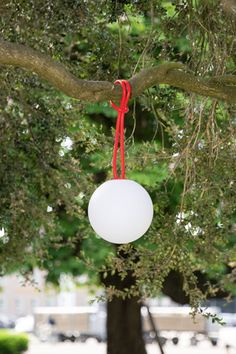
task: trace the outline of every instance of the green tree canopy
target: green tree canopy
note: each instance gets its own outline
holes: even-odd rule
[[[49,270],[49,279],[55,282],[61,272],[70,272],[75,275],[86,272],[95,282],[101,272],[106,276],[107,272],[118,270],[123,278],[130,272],[136,277],[136,284],[128,291],[129,295],[151,296],[158,293],[171,270],[178,271],[182,276],[184,290],[196,308],[206,296],[215,294],[219,289],[234,292],[235,274],[235,172],[235,107],[236,97],[235,82],[235,18],[229,1],[100,1],[99,8],[96,1],[7,1],[1,3],[1,24],[0,61],[1,66],[0,125],[0,182],[0,227],[2,236],[0,240],[0,255],[1,273],[18,269],[26,273],[35,265]],[[121,245],[117,250],[97,237],[90,228],[86,214],[89,198],[96,186],[111,177],[112,135],[116,114],[109,105],[109,99],[119,99],[121,91],[112,85],[116,78],[130,78],[133,93],[126,125],[127,177],[141,183],[149,190],[154,203],[155,215],[153,223],[145,237],[131,245]],[[197,272],[204,274],[209,281],[203,292],[198,286]],[[123,297],[126,292],[116,290],[111,286],[106,288],[108,298],[115,293]]]

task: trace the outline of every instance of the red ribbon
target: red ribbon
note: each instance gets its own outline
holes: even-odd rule
[[[113,173],[114,179],[125,179],[125,166],[124,131],[124,119],[125,115],[128,111],[128,103],[131,93],[131,87],[130,83],[126,80],[117,80],[113,83],[116,85],[118,84],[122,86],[122,97],[120,102],[120,106],[116,106],[111,100],[111,105],[116,111],[117,109],[118,115],[116,125],[115,139],[114,143],[113,158],[112,165],[113,169]],[[117,172],[117,161],[118,147],[120,147],[120,155],[121,173],[121,177],[118,177]]]

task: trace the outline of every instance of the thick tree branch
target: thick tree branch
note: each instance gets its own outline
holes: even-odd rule
[[[0,65],[11,65],[23,68],[37,74],[42,78],[46,80],[56,88],[71,97],[81,100],[95,102],[118,99],[121,97],[121,90],[120,86],[115,86],[111,83],[106,81],[90,81],[78,79],[72,74],[61,64],[55,61],[49,57],[25,46],[0,40]],[[227,101],[232,103],[236,103],[236,76],[229,75],[229,76],[214,77],[207,79],[195,76],[187,71],[186,67],[182,64],[178,63],[165,63],[155,67],[144,69],[129,80],[132,87],[132,97],[138,96],[146,89],[159,84],[167,84],[183,90],[205,96]]]

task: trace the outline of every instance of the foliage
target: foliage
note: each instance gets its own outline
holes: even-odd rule
[[[0,335],[0,352],[6,354],[20,354],[28,350],[28,339],[26,335],[20,334],[13,334],[4,330],[1,330]]]
[[[168,273],[174,268],[182,274],[184,290],[190,298],[191,305],[197,308],[205,297],[214,295],[221,289],[235,293],[235,185],[235,106],[185,93],[165,85],[150,89],[137,100],[132,100],[126,122],[127,175],[143,184],[149,191],[154,202],[155,216],[153,224],[146,236],[132,245],[121,245],[118,250],[95,236],[88,223],[86,213],[89,197],[96,186],[111,177],[112,134],[115,121],[115,114],[107,104],[86,105],[62,95],[35,76],[18,69],[4,68],[1,72],[0,153],[2,157],[0,164],[1,199],[0,227],[5,233],[0,242],[1,273],[20,268],[25,275],[36,265],[49,270],[48,279],[56,283],[62,271],[75,275],[87,273],[92,281],[100,281],[100,275],[118,270],[123,278],[130,272],[136,277],[136,286],[123,292],[108,286],[107,296],[155,295],[159,292]],[[213,76],[225,73],[233,74],[235,70],[235,19],[224,13],[220,1],[102,1],[98,9],[97,1],[9,1],[2,3],[1,32],[3,38],[32,46],[63,62],[80,78],[112,81],[118,77],[128,78],[144,67],[170,60],[182,62],[200,76]],[[196,271],[206,274],[208,282],[204,293],[199,289]]]

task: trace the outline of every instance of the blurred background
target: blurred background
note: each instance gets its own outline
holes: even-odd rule
[[[26,284],[22,276],[14,274],[1,278],[0,307],[0,321],[1,333],[7,331],[14,334],[26,334],[29,341],[28,354],[49,353],[53,350],[57,350],[57,353],[79,353],[91,353],[95,350],[99,353],[106,353],[106,302],[93,302],[94,297],[101,295],[102,290],[98,288],[90,289],[83,283],[87,280],[82,276],[74,279],[68,275],[61,275],[59,287],[46,284],[45,279],[46,273],[37,269],[33,271],[35,284]],[[201,315],[196,315],[194,320],[190,314],[191,310],[190,306],[181,306],[175,303],[166,296],[162,296],[145,301],[141,309],[143,335],[148,353],[188,353],[201,353],[204,349],[211,353],[236,353],[236,298],[229,303],[222,299],[215,299],[207,302],[207,311],[215,315],[225,323],[222,325]]]

